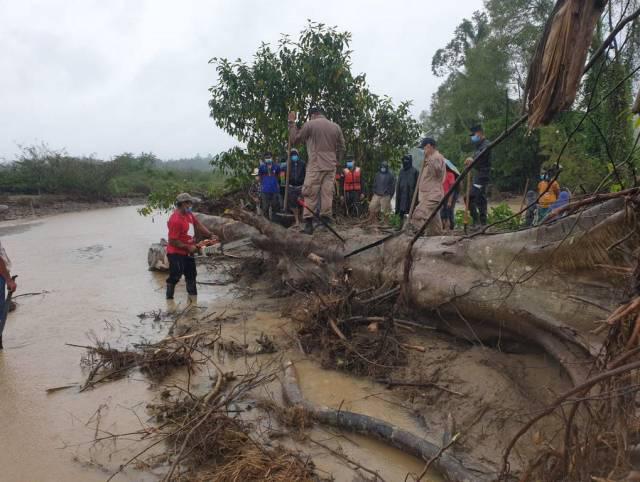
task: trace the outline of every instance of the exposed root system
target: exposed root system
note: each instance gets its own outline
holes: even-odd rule
[[[183,367],[191,372],[199,362],[193,356],[204,336],[202,333],[188,336],[176,338],[168,338],[156,344],[136,345],[135,349],[120,350],[112,347],[106,342],[96,341],[94,346],[87,346],[69,345],[83,348],[87,350],[80,363],[89,369],[89,374],[81,390],[82,391],[94,386],[99,383],[123,377],[133,369],[138,369],[147,376],[155,380],[161,380],[176,368]]]
[[[376,306],[371,303],[362,303],[356,291],[348,288],[348,281],[338,286],[334,286],[331,293],[323,295],[316,292],[310,296],[309,302],[300,304],[292,316],[302,324],[298,334],[302,346],[307,354],[319,349],[323,367],[347,371],[356,375],[364,375],[374,377],[384,376],[395,368],[406,365],[408,345],[404,343],[403,337],[393,319],[385,316],[371,317],[367,315],[374,313],[386,313],[390,311],[389,306],[383,304]],[[371,293],[361,295],[370,298]]]

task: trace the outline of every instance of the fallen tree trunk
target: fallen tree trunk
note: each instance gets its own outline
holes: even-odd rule
[[[632,265],[632,251],[639,241],[636,225],[636,198],[621,198],[611,200],[550,224],[522,231],[472,237],[422,237],[413,248],[413,265],[404,292],[408,307],[417,318],[440,315],[442,328],[473,340],[512,338],[537,344],[563,365],[574,383],[584,380],[592,362],[591,354],[600,349],[600,338],[591,332],[625,296],[626,277],[623,269]],[[311,252],[327,261],[324,270],[332,269],[334,274],[342,273],[344,268],[350,268],[356,281],[367,287],[384,283],[399,284],[403,277],[403,260],[410,238],[402,235],[345,261],[344,254],[375,240],[375,236],[354,229],[344,233],[348,242],[343,245],[326,233],[318,233],[312,237],[287,230],[262,218],[243,211],[232,211],[232,215],[239,223],[208,216],[200,216],[201,221],[220,236],[243,233],[259,248],[283,258],[298,258],[303,264]]]
[[[382,420],[362,414],[321,406],[304,399],[298,381],[296,369],[292,362],[287,362],[284,367],[284,375],[282,381],[284,399],[288,404],[304,408],[316,421],[348,431],[375,438],[427,462],[433,460],[431,466],[447,480],[459,482],[466,482],[487,480],[494,480],[497,473],[493,473],[488,469],[477,464],[472,467],[465,466],[462,462],[445,452],[441,448],[414,434]]]

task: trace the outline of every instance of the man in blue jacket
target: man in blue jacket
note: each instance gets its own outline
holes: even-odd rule
[[[278,165],[274,164],[272,154],[268,152],[264,154],[264,161],[259,168],[259,175],[261,183],[261,206],[262,214],[269,219],[273,220],[276,213],[280,211],[280,198],[279,179],[280,169]]]

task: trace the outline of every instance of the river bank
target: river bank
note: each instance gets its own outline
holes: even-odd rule
[[[127,206],[135,206],[143,204],[147,199],[143,197],[134,197],[116,198],[106,201],[88,201],[71,196],[57,195],[13,195],[9,196],[0,196],[0,205],[8,207],[8,209],[0,208],[0,221],[9,221],[39,218],[53,215],[99,209]]]
[[[225,265],[218,259],[213,266],[199,266],[200,292],[195,310],[184,314],[187,298],[182,282],[176,291],[176,305],[168,305],[163,296],[166,274],[147,271],[146,256],[149,244],[166,234],[166,216],[141,218],[133,207],[100,210],[99,217],[90,212],[70,213],[38,220],[0,223],[0,235],[20,277],[19,293],[43,293],[18,299],[19,308],[9,316],[4,336],[5,350],[0,353],[0,377],[3,381],[0,404],[5,422],[0,433],[2,480],[8,482],[29,480],[104,481],[143,447],[130,439],[95,441],[110,434],[134,432],[157,424],[150,417],[145,405],[162,401],[168,386],[186,387],[198,395],[210,389],[212,373],[202,368],[189,376],[186,370],[178,370],[165,381],[151,384],[145,375],[136,369],[127,376],[82,392],[78,390],[89,372],[81,362],[84,350],[66,345],[89,345],[100,339],[121,350],[142,342],[156,343],[166,338],[171,324],[142,314],[172,311],[183,314],[175,333],[207,329],[219,324],[223,341],[254,345],[254,340],[263,334],[276,341],[278,352],[260,356],[259,364],[291,358],[298,365],[304,394],[317,402],[352,408],[381,416],[387,414],[395,423],[411,428],[415,421],[384,395],[379,384],[332,370],[323,370],[317,360],[303,355],[294,341],[296,327],[282,313],[286,299],[273,298],[275,286],[269,281],[219,286],[227,282]],[[425,463],[370,439],[350,434],[341,435],[318,426],[311,434],[313,439],[344,453],[379,472],[387,480],[402,480],[408,472],[418,473]],[[352,481],[356,475],[348,464],[312,442],[281,442],[311,455],[318,469],[340,481]],[[116,480],[141,481],[159,480],[167,469],[166,463],[150,470],[143,464],[135,464],[118,475]],[[241,376],[255,369],[257,356],[226,357],[218,363],[223,370]],[[260,389],[265,397],[279,401],[281,388],[277,380]],[[251,416],[253,403],[239,402],[237,409]],[[237,265],[236,252],[224,258]],[[68,389],[46,391],[70,385]]]

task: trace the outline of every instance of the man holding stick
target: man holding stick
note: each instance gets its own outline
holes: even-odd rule
[[[305,223],[304,234],[313,234],[313,214],[319,209],[321,219],[327,223],[331,222],[336,169],[344,154],[345,148],[345,141],[341,128],[335,123],[328,120],[319,108],[313,107],[308,110],[309,120],[300,129],[294,124],[298,113],[290,112],[288,118],[289,136],[292,146],[305,142],[308,153],[308,160],[302,194],[309,209],[304,209],[303,214]]]

